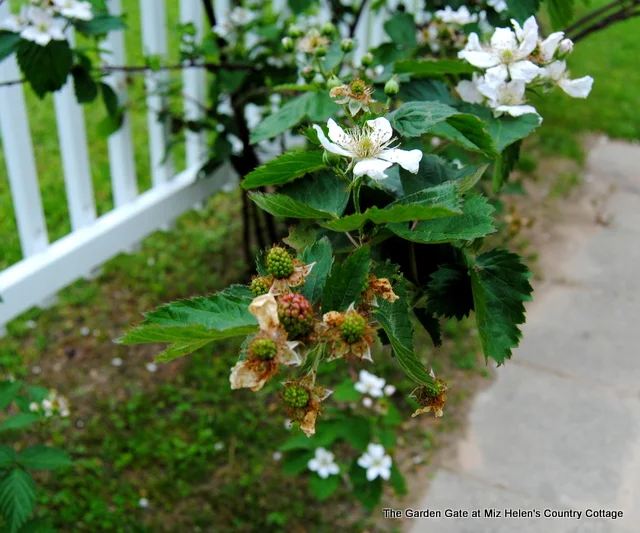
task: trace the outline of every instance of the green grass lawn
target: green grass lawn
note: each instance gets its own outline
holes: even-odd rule
[[[575,50],[568,60],[568,66],[573,78],[590,75],[596,80],[588,100],[571,99],[559,89],[539,99],[533,98],[533,103],[544,118],[544,122],[538,133],[541,145],[550,151],[572,155],[572,139],[577,133],[598,132],[614,138],[629,140],[640,139],[640,92],[636,89],[640,84],[640,70],[638,66],[638,51],[640,47],[640,18],[635,18],[593,34],[576,44]],[[590,10],[608,4],[608,0],[591,0]]]

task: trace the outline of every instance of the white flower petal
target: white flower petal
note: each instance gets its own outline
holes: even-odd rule
[[[491,48],[498,57],[505,52],[515,53],[518,48],[518,45],[515,33],[510,28],[497,28],[491,38]]]
[[[316,131],[318,135],[318,138],[322,146],[328,151],[335,154],[348,157],[352,157],[350,153],[341,147],[329,141],[325,135],[321,127],[315,124],[314,123],[313,127]]]
[[[314,471],[318,471],[320,468],[320,464],[318,460],[319,459],[313,458],[308,461],[308,466],[309,470]]]
[[[377,180],[388,178],[384,171],[388,168],[392,166],[392,163],[379,159],[370,158],[359,161],[354,167],[353,172],[356,177],[367,175],[373,179]]]
[[[459,57],[468,61],[472,65],[479,68],[488,68],[496,66],[500,63],[499,59],[494,55],[487,52],[481,51],[472,51],[462,50],[458,55]]]
[[[487,70],[484,77],[484,83],[491,87],[495,88],[506,81],[509,76],[509,69],[505,64],[501,64]]]
[[[379,472],[377,468],[368,468],[366,474],[366,475],[368,481],[372,481],[378,477],[379,476]]]
[[[351,138],[333,119],[329,119],[327,123],[328,129],[328,135],[330,140],[339,145],[343,147],[349,144]]]
[[[554,81],[559,81],[564,75],[566,71],[567,66],[565,61],[555,61],[549,65],[545,68],[546,76],[547,77]]]
[[[591,91],[594,81],[594,79],[590,76],[586,76],[578,79],[569,79],[567,78],[560,80],[559,85],[565,93],[575,98],[587,98]]]
[[[379,468],[379,476],[385,480],[388,480],[390,477],[390,469],[381,468],[380,470]]]
[[[506,113],[511,116],[516,117],[521,116],[525,114],[538,114],[536,109],[532,106],[528,105],[520,105],[512,106],[502,105],[495,108],[496,112]]]
[[[373,131],[373,136],[378,142],[385,143],[390,140],[393,134],[393,130],[389,120],[383,117],[380,117],[373,120],[368,120],[367,124]]]
[[[372,462],[370,456],[366,454],[365,454],[359,458],[357,462],[358,465],[364,468],[369,468]]]
[[[509,71],[513,80],[522,80],[529,84],[532,81],[538,76],[540,72],[540,68],[536,65],[530,61],[526,60],[520,61],[514,63],[509,66]]]
[[[554,32],[545,39],[540,45],[540,53],[544,64],[551,62],[553,59],[560,43],[564,38],[564,32]]]
[[[478,91],[476,84],[471,81],[467,80],[461,80],[456,87],[456,90],[462,101],[469,103],[481,104],[484,100],[484,96]]]
[[[423,156],[422,150],[416,149],[408,151],[395,148],[384,150],[379,154],[379,158],[392,163],[398,163],[401,167],[410,172],[416,174],[419,169],[419,164]]]

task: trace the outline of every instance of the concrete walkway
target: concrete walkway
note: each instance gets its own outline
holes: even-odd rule
[[[497,379],[489,389],[479,394],[470,413],[466,439],[460,443],[455,458],[440,468],[426,495],[415,508],[442,511],[443,517],[406,520],[407,533],[515,533],[519,532],[578,533],[640,532],[640,147],[604,141],[591,150],[587,173],[589,195],[614,183],[617,189],[610,197],[605,211],[615,216],[608,226],[594,223],[593,212],[586,214],[589,219],[545,270],[546,281],[537,287],[535,302],[530,307],[522,344],[515,352],[513,359],[497,371]],[[483,517],[486,508],[502,510],[502,518],[445,518],[445,509],[479,510]],[[589,518],[584,515],[586,510],[623,511],[622,518]],[[546,510],[573,511],[573,518],[544,518]],[[534,517],[505,517],[505,510],[534,511]]]

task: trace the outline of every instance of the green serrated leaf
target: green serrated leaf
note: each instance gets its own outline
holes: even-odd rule
[[[281,188],[279,192],[307,205],[319,211],[329,214],[332,218],[336,218],[342,215],[346,207],[349,200],[350,194],[345,183],[333,173],[328,171],[323,171],[288,184]]]
[[[38,470],[51,470],[62,467],[69,466],[73,464],[71,457],[63,450],[43,445],[35,445],[23,450],[18,456],[18,460],[23,467]]]
[[[458,240],[472,240],[493,233],[495,229],[491,215],[494,209],[488,202],[486,198],[475,194],[470,194],[465,198],[462,215],[453,216],[430,220],[419,221],[413,229],[405,224],[389,224],[388,227],[399,236],[414,242],[425,243],[443,243]]]
[[[525,322],[525,313],[524,302],[531,300],[532,288],[529,281],[531,273],[521,261],[521,257],[505,249],[494,249],[480,255],[474,259],[470,259],[470,274],[476,320],[480,339],[486,359],[492,357],[499,365],[511,357],[513,348],[518,345],[522,334],[518,326]]]
[[[531,16],[536,14],[540,8],[541,0],[508,0],[509,13],[519,22],[522,23]],[[564,2],[569,0],[560,0]]]
[[[0,426],[0,431],[4,431],[9,430],[22,428],[27,426],[40,420],[40,416],[36,414],[32,413],[20,413],[6,419]]]
[[[317,228],[312,224],[308,222],[302,222],[289,228],[289,235],[285,238],[283,240],[287,245],[299,252],[304,249],[313,245],[317,239]]]
[[[466,265],[454,264],[445,264],[439,266],[438,270],[431,274],[431,278],[427,286],[426,293],[428,297],[426,309],[431,313],[435,313],[437,316],[454,317],[460,320],[468,315],[473,309],[473,297],[471,289],[471,281]]]
[[[0,483],[0,513],[4,518],[7,524],[9,533],[17,533],[19,529],[27,520],[34,510],[36,502],[36,487],[32,477],[24,470],[20,468],[15,468],[7,473]]]
[[[4,381],[0,382],[0,410],[5,408],[11,403],[18,392],[19,392],[23,385],[21,381]]]
[[[8,467],[13,464],[16,460],[16,454],[14,450],[8,446],[0,445],[0,469],[4,469]]]
[[[253,297],[248,288],[243,286],[232,286],[231,288],[214,295],[183,300],[164,305],[153,312],[145,314],[146,319],[142,324],[127,331],[125,335],[116,341],[125,345],[145,343],[174,343],[156,357],[157,361],[166,362],[193,352],[213,341],[236,336],[244,336],[257,331],[257,320],[247,309]]]
[[[463,104],[458,106],[459,110],[478,116],[486,125],[486,130],[493,139],[496,152],[500,153],[509,145],[530,135],[540,124],[541,120],[539,116],[535,114],[526,114],[519,117],[502,116],[496,118],[490,109],[476,104]]]
[[[412,15],[405,12],[395,12],[392,17],[387,20],[384,24],[384,28],[388,36],[390,37],[394,44],[407,48],[413,48],[417,46],[415,23]]]
[[[491,157],[495,157],[498,152],[493,139],[489,130],[489,125],[485,122],[472,114],[467,114],[461,113],[456,115],[449,117],[446,122],[436,126],[432,132],[436,135],[443,137],[458,143],[468,150],[479,152]]]
[[[374,310],[373,315],[387,334],[399,365],[408,377],[417,383],[423,385],[432,391],[436,385],[433,378],[415,353],[413,343],[413,329],[406,288],[406,282],[403,277],[394,287],[394,291],[400,298],[393,303],[382,300],[378,300],[378,307]]]
[[[421,79],[414,79],[400,85],[400,91],[398,95],[398,99],[403,102],[414,101],[438,101],[444,104],[450,105],[454,105],[459,102],[452,96],[448,87],[443,83],[437,80]]]
[[[323,151],[307,151],[305,152],[289,152],[277,157],[260,167],[249,173],[241,183],[242,187],[246,189],[250,189],[260,187],[267,185],[281,185],[302,177],[310,173],[324,168],[323,155]]]
[[[457,74],[472,73],[476,71],[475,67],[465,61],[451,60],[424,60],[406,59],[395,62],[394,69],[394,73],[410,73],[419,76],[428,76],[426,77],[449,74]]]
[[[81,20],[75,20],[74,23],[75,28],[81,33],[88,36],[105,35],[111,31],[116,31],[125,29],[128,27],[121,18],[107,14],[96,14],[93,19],[87,21]]]
[[[274,137],[293,128],[299,123],[307,118],[315,122],[321,122],[330,118],[337,108],[326,91],[319,92],[308,92],[291,100],[276,112],[268,116],[252,131],[250,140],[252,144]]]
[[[511,173],[514,169],[519,159],[522,141],[517,141],[504,149],[495,163],[492,185],[492,191],[497,194],[507,181]]]
[[[337,475],[331,475],[324,479],[316,474],[312,474],[310,478],[310,488],[316,499],[321,501],[326,499],[333,495],[340,485],[340,477]]]
[[[249,193],[249,195],[252,201],[257,204],[260,208],[275,216],[279,217],[303,219],[330,219],[334,217],[331,214],[315,209],[306,204],[293,199],[288,196],[281,194]]]
[[[20,42],[21,38],[19,33],[13,33],[6,31],[0,31],[0,61],[7,57],[13,53],[18,42]]]
[[[574,0],[546,0],[547,7],[551,21],[553,29],[561,29],[569,23],[573,17],[573,8]]]
[[[308,470],[308,463],[314,456],[313,452],[309,451],[294,451],[287,454],[282,463],[282,468],[284,476],[289,476],[298,475]],[[305,436],[303,435],[305,439],[310,440]]]
[[[66,82],[72,67],[73,57],[69,44],[66,40],[52,40],[45,46],[41,46],[33,42],[22,39],[15,47],[17,61],[25,77],[38,97],[42,99],[47,93],[59,90]]]
[[[306,264],[316,263],[307,278],[301,292],[312,304],[317,303],[322,295],[325,287],[326,281],[334,261],[333,253],[331,245],[327,237],[323,237],[322,239],[303,251],[301,259]]]
[[[459,176],[455,181],[458,187],[459,193],[463,194],[472,189],[480,180],[489,166],[487,163],[483,165],[467,165],[460,170]]]
[[[360,416],[351,416],[343,425],[343,438],[353,446],[356,450],[365,451],[372,438],[372,427],[371,423],[367,418]]]
[[[389,115],[393,128],[406,137],[418,137],[430,131],[439,123],[444,121],[449,117],[459,112],[456,109],[436,101],[412,101],[403,104],[396,110]]]
[[[332,310],[339,311],[346,311],[350,304],[358,301],[369,273],[371,266],[370,248],[366,245],[356,250],[342,262],[335,263],[324,287],[322,308],[325,313]]]
[[[414,313],[416,317],[425,330],[429,335],[435,347],[438,347],[442,345],[442,338],[440,321],[430,312],[423,308],[414,308]]]
[[[75,94],[76,98],[79,103],[89,103],[96,99],[98,95],[98,85],[91,76],[88,70],[79,66],[77,66],[72,69],[71,73],[73,77]]]

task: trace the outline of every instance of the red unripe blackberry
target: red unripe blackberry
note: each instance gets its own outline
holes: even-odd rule
[[[278,316],[281,326],[287,331],[289,339],[293,339],[306,337],[313,331],[314,323],[313,309],[311,304],[303,295],[290,293],[280,297],[278,305]]]

